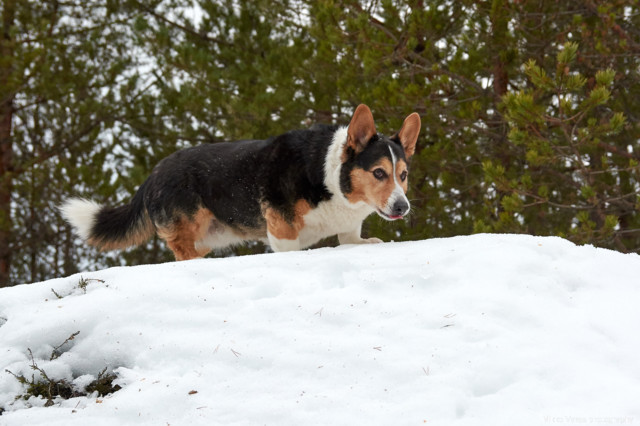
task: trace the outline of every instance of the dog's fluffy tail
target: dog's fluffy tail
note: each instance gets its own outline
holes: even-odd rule
[[[75,229],[79,236],[92,245],[102,250],[120,249],[143,243],[154,234],[155,228],[143,204],[141,190],[134,197],[131,203],[117,207],[111,207],[101,206],[93,201],[80,198],[72,198],[65,201],[60,207],[61,214]]]

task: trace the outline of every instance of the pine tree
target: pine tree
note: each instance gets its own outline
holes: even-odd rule
[[[587,87],[589,78],[571,69],[578,55],[579,46],[575,43],[566,43],[557,56],[555,75],[549,75],[531,59],[524,68],[533,88],[510,93],[504,97],[503,107],[511,128],[509,135],[510,142],[519,150],[522,162],[519,168],[507,168],[488,160],[484,165],[487,180],[504,192],[500,202],[502,211],[491,225],[494,230],[565,236],[577,242],[611,246],[624,251],[634,248],[635,243],[627,237],[629,220],[638,198],[638,190],[622,184],[623,180],[639,182],[640,172],[637,160],[630,152],[621,152],[616,140],[624,128],[626,120],[623,114],[607,108],[616,72],[610,68],[590,76],[594,81],[593,87]],[[626,216],[626,226],[620,226]]]
[[[76,193],[100,197],[114,193],[111,179],[117,141],[126,130],[118,124],[126,121],[122,106],[131,103],[137,95],[135,52],[131,50],[130,23],[133,17],[131,12],[121,11],[121,4],[111,1],[50,1],[8,0],[3,3],[0,48],[0,149],[2,156],[0,172],[0,285],[39,280],[56,275],[75,272],[88,252],[76,248],[76,239],[57,214],[56,207],[64,197]]]

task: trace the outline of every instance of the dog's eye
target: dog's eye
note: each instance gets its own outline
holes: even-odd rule
[[[379,168],[378,168],[373,171],[373,173],[374,177],[379,180],[383,180],[387,175],[385,171],[383,169]]]
[[[401,181],[405,182],[404,181],[406,180],[408,173],[406,170],[402,172],[400,176]]]

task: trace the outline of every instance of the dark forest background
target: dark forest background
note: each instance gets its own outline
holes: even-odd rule
[[[591,1],[496,0],[492,1],[210,0],[183,1],[167,0],[2,0],[0,30],[0,286],[31,282],[111,265],[162,262],[173,258],[158,239],[123,253],[100,253],[79,241],[55,209],[67,196],[83,196],[112,205],[127,201],[159,160],[178,149],[192,145],[245,138],[263,138],[318,122],[346,124],[357,103],[370,105],[379,131],[388,134],[398,129],[404,117],[415,110],[421,115],[423,126],[411,167],[409,196],[414,210],[408,220],[389,224],[374,216],[366,221],[364,233],[388,240],[410,240],[485,232],[502,232],[553,235],[625,252],[640,252],[640,7],[635,0]],[[259,244],[237,249],[237,254],[265,251]]]

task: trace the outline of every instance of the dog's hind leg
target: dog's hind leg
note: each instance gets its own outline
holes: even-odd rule
[[[168,226],[158,228],[158,235],[167,242],[167,244],[174,254],[176,260],[187,260],[202,257],[208,253],[210,249],[201,247],[196,248],[196,241],[201,240],[208,230],[213,215],[208,209],[202,208],[195,213],[192,217],[182,217],[176,222]]]

